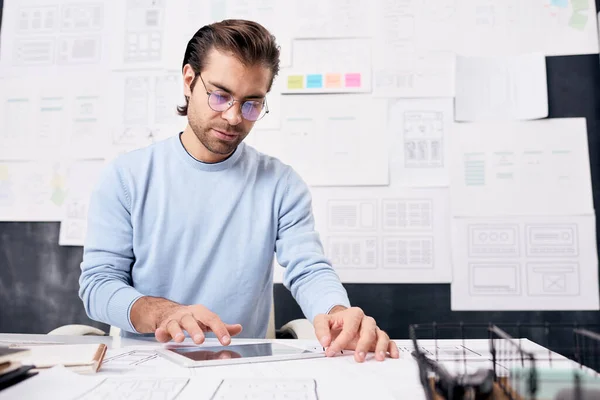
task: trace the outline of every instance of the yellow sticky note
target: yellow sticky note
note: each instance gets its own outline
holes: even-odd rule
[[[7,165],[4,165],[0,164],[0,180],[8,180],[9,178],[9,169]]]
[[[303,89],[304,87],[304,76],[302,75],[290,75],[289,77],[288,75],[287,88],[290,89]]]

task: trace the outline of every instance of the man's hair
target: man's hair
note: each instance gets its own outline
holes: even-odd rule
[[[199,76],[207,63],[207,56],[212,49],[231,53],[245,66],[263,65],[271,70],[272,74],[268,89],[270,90],[274,79],[279,71],[279,58],[280,52],[274,36],[263,26],[253,21],[230,19],[204,26],[195,33],[188,43],[183,61],[182,68],[189,63],[196,75],[190,86],[192,92],[196,84]],[[187,116],[189,101],[186,97],[186,106],[177,106],[178,115]]]

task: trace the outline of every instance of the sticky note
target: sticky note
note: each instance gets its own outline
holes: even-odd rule
[[[323,76],[320,74],[308,74],[307,76],[307,80],[306,87],[309,88],[322,88],[323,86]]]
[[[581,14],[577,12],[574,12],[569,21],[569,26],[572,28],[580,30],[584,30],[588,20],[588,18],[587,14]]]
[[[348,87],[361,87],[361,74],[359,73],[348,73],[346,74],[345,75],[345,86]]]
[[[590,6],[589,4],[589,0],[571,0],[572,8],[573,12],[581,11],[585,10],[589,10]]]
[[[568,6],[568,0],[551,0],[551,6],[553,6],[563,8],[567,8]]]
[[[9,169],[7,165],[0,165],[0,180],[8,180],[9,178]]]
[[[288,77],[287,84],[287,88],[290,89],[303,89],[304,87],[304,76],[302,75],[291,75],[289,76]]]
[[[325,77],[325,87],[330,88],[338,88],[342,87],[342,75],[340,74],[330,73],[332,74],[326,74]]]

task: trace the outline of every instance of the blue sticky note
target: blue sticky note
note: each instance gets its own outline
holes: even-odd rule
[[[568,6],[568,0],[551,0],[551,5],[554,6],[562,8],[567,8]]]
[[[322,88],[323,86],[323,78],[322,74],[308,74],[307,77],[306,86],[308,89],[313,88]]]

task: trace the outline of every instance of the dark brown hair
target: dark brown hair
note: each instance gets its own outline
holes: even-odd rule
[[[279,58],[280,52],[273,35],[261,25],[253,21],[230,19],[204,26],[196,32],[188,43],[182,65],[182,69],[189,63],[196,75],[190,86],[192,92],[200,74],[206,65],[206,58],[209,52],[213,49],[232,53],[243,65],[252,66],[258,64],[270,68],[272,75],[268,90],[270,90],[274,79],[279,71]],[[189,101],[186,97],[186,106],[177,106],[178,115],[186,116]]]

